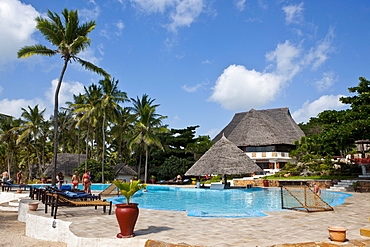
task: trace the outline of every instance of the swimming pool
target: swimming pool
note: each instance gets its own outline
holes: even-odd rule
[[[92,184],[91,186],[91,190],[94,191],[102,191],[109,186],[111,185],[109,184]],[[51,186],[51,184],[34,184],[31,186],[38,188],[49,186]],[[82,184],[80,184],[78,185],[78,189],[84,190],[83,189],[83,188]],[[65,184],[63,185],[68,185],[72,186],[72,184]]]
[[[255,217],[268,216],[260,211],[282,211],[281,206],[280,189],[265,189],[261,188],[243,189],[228,189],[224,190],[204,189],[181,188],[161,186],[147,186],[148,192],[139,191],[132,197],[131,202],[135,203],[139,203],[139,208],[162,210],[183,211],[188,211],[188,216],[203,217]],[[332,206],[338,205],[344,202],[344,198],[352,196],[348,194],[336,192],[323,191],[321,197],[323,199]],[[126,198],[122,196],[109,198],[106,200],[114,202],[112,204],[126,203]]]

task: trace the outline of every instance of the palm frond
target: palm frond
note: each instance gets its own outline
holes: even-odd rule
[[[108,78],[112,77],[103,69],[89,62],[76,57],[75,56],[76,61],[77,61],[87,70],[94,72],[107,78]]]
[[[30,57],[34,55],[41,55],[50,56],[50,57],[56,54],[57,54],[57,52],[46,47],[47,46],[39,45],[33,45],[31,46],[26,46],[19,49],[18,54],[18,58],[25,58]]]

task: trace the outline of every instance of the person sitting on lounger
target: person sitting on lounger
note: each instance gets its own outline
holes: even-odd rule
[[[7,171],[4,171],[2,174],[2,182],[5,182],[9,180],[9,175]]]

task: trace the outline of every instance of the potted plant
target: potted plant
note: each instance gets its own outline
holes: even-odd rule
[[[196,178],[191,178],[193,186],[194,185],[196,185],[197,181],[196,183]]]
[[[156,178],[153,174],[151,177],[151,183],[154,184],[156,183]]]
[[[126,203],[116,204],[116,217],[120,227],[121,232],[117,234],[117,238],[128,238],[136,236],[133,232],[139,213],[138,203],[130,203],[131,197],[138,191],[147,187],[147,184],[140,184],[140,180],[137,181],[129,182],[112,181],[117,187],[122,195],[126,198]]]

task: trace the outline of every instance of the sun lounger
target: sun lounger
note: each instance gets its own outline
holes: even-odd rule
[[[23,189],[25,190],[30,189],[31,186],[27,184],[23,184],[17,185],[7,182],[2,182],[1,186],[2,188],[3,193],[5,191],[9,192],[13,188],[19,189]]]
[[[47,213],[47,206],[51,206],[51,216],[54,216],[54,219],[56,219],[57,211],[58,211],[58,207],[63,206],[67,206],[71,207],[72,206],[76,207],[89,206],[95,206],[95,210],[99,206],[103,206],[103,212],[106,213],[106,207],[109,206],[109,215],[111,214],[112,206],[112,202],[110,202],[103,200],[82,200],[83,198],[82,197],[73,199],[59,193],[54,193],[46,192],[45,209],[45,213]]]

